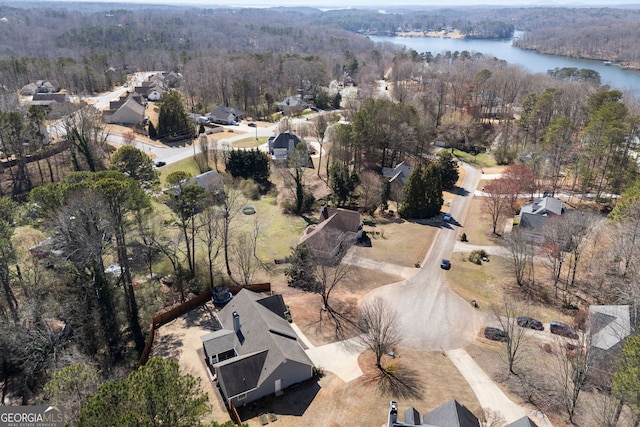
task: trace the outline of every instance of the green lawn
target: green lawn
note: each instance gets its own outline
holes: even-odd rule
[[[182,160],[175,163],[169,164],[165,166],[158,169],[160,173],[160,183],[162,188],[166,187],[166,177],[170,174],[177,171],[184,171],[191,174],[193,176],[199,175],[200,173],[194,160],[191,156],[187,158]]]
[[[482,153],[475,155],[462,151],[456,149],[453,154],[462,161],[482,167],[491,167],[496,166],[496,162],[492,157],[485,153]]]

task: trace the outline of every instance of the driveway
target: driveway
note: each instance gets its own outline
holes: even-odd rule
[[[404,332],[403,345],[412,348],[431,351],[443,351],[463,347],[474,341],[481,324],[477,312],[471,305],[449,289],[444,282],[445,271],[440,268],[440,263],[443,258],[449,259],[456,243],[457,225],[449,224],[439,230],[434,244],[422,263],[423,267],[413,277],[401,282],[376,289],[365,296],[365,301],[378,297],[382,297],[398,310],[400,326]],[[465,218],[470,206],[472,190],[478,185],[481,171],[465,165],[466,171],[462,188],[459,194],[451,203],[450,212],[454,218]],[[451,269],[456,270],[454,264]]]

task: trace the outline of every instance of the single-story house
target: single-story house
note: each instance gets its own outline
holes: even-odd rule
[[[544,244],[544,229],[552,218],[562,215],[565,211],[563,202],[550,196],[546,196],[541,198],[537,198],[531,203],[523,205],[520,211],[519,218],[519,229],[523,231],[528,237],[532,241],[539,245]]]
[[[382,173],[385,178],[388,178],[391,186],[392,199],[399,202],[401,199],[402,191],[414,168],[403,161],[395,166],[394,168],[383,168]]]
[[[33,95],[30,105],[37,105],[47,107],[57,103],[66,103],[70,102],[70,96],[66,93],[56,93],[42,92],[38,92]]]
[[[299,244],[306,244],[311,251],[328,256],[336,256],[357,242],[363,236],[363,222],[362,217],[359,212],[340,208],[330,208],[323,204],[321,210],[318,224],[307,227],[304,234],[300,240]]]
[[[208,192],[212,194],[221,194],[224,190],[224,179],[222,175],[216,171],[212,170],[191,178],[185,183],[183,185],[195,184],[203,188]],[[176,195],[180,193],[180,186],[176,186],[165,190],[165,193]]]
[[[125,98],[123,102],[117,101],[115,103],[120,106],[116,109],[109,109],[103,113],[104,120],[106,123],[110,123],[126,125],[135,125],[144,122],[145,114],[145,106],[139,102],[134,94],[131,94]],[[110,102],[110,106],[114,104]]]
[[[207,363],[227,404],[240,406],[272,394],[280,395],[286,388],[311,378],[313,374],[313,364],[305,352],[295,332],[285,317],[286,306],[281,295],[266,296],[243,289],[215,315],[222,328],[201,337]]]
[[[590,369],[590,380],[597,385],[605,386],[609,383],[611,375],[616,367],[616,362],[620,356],[620,351],[624,345],[624,339],[632,333],[632,311],[630,305],[593,305],[589,307],[588,328],[587,332],[590,360],[594,369]]]
[[[291,108],[298,108],[302,110],[308,108],[308,104],[304,100],[299,97],[295,96],[289,96],[282,101],[278,105],[278,109],[281,111],[285,111]]]
[[[239,122],[244,118],[244,114],[239,110],[231,107],[227,107],[223,105],[217,105],[215,109],[211,112],[206,115],[210,122],[218,124],[227,125],[231,125],[235,123]]]
[[[50,81],[38,80],[38,81],[30,83],[21,88],[20,93],[25,96],[29,96],[33,95],[37,93],[55,93],[60,91],[61,89],[60,85],[54,81]]]

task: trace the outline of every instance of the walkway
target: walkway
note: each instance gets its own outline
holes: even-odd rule
[[[408,279],[414,276],[419,272],[420,268],[402,266],[395,264],[377,261],[367,258],[359,256],[353,254],[353,251],[349,251],[344,257],[342,261],[344,263],[370,270],[380,271],[392,275],[398,276],[404,279]]]

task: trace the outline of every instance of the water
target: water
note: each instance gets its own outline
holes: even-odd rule
[[[467,51],[471,53],[482,53],[521,66],[529,72],[546,74],[548,70],[559,68],[579,68],[596,70],[600,75],[602,84],[607,84],[622,91],[640,94],[640,72],[632,70],[624,70],[614,66],[605,66],[603,61],[577,59],[559,56],[542,54],[533,51],[520,49],[512,45],[512,39],[489,40],[485,39],[464,39],[421,37],[410,38],[399,37],[368,36],[374,42],[389,42],[404,45],[409,49],[413,49],[419,53],[430,52],[434,55],[448,51]]]

